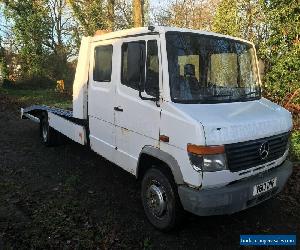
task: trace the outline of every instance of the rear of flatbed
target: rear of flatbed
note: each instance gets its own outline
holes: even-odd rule
[[[29,119],[42,125],[42,121],[46,121],[49,128],[54,130],[64,135],[74,141],[82,145],[87,144],[87,137],[86,132],[88,131],[87,127],[88,125],[87,120],[75,118],[73,117],[73,113],[71,110],[67,110],[53,107],[49,107],[44,105],[35,105],[25,108],[21,108],[21,119]]]

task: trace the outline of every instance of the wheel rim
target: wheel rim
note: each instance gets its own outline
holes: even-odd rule
[[[42,136],[45,143],[47,141],[48,133],[48,127],[46,123],[44,121],[42,128]]]
[[[153,215],[159,218],[163,217],[167,210],[167,205],[166,194],[162,186],[157,183],[153,183],[148,187],[147,192],[146,199],[147,197],[147,204],[150,211]]]

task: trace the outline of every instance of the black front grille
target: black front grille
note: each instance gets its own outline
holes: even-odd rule
[[[274,136],[250,141],[231,144],[225,145],[225,149],[227,157],[228,166],[231,171],[235,172],[257,166],[277,159],[281,157],[284,153],[286,149],[289,138],[290,133],[285,133],[278,135]],[[261,145],[266,142],[267,142],[269,146],[269,152],[268,156],[264,159],[262,159],[260,152]]]

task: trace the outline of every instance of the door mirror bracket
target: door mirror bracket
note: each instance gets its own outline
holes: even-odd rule
[[[142,84],[142,82],[141,80],[138,86],[139,88],[139,97],[143,100],[148,100],[156,102],[159,102],[159,93],[156,93],[156,97],[144,97],[142,94],[141,88]]]

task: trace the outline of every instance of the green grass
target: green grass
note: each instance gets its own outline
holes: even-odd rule
[[[28,89],[6,88],[1,88],[0,86],[0,94],[2,94],[16,98],[17,102],[23,103],[27,105],[40,105],[44,104],[44,105],[57,107],[62,108],[71,108],[72,106],[72,98],[69,94],[56,92],[52,89],[36,89],[38,90]]]

